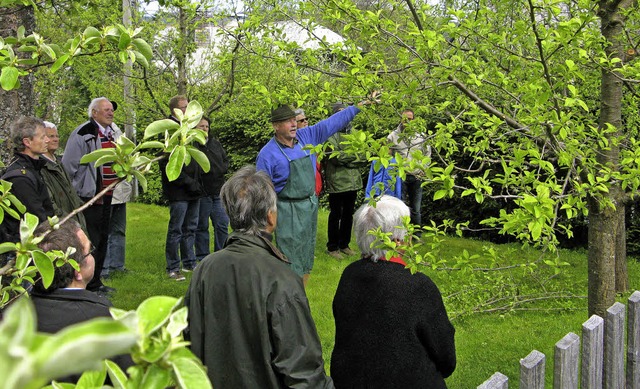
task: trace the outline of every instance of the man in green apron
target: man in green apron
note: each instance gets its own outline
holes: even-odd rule
[[[277,247],[282,251],[292,264],[292,269],[303,278],[305,286],[313,265],[317,226],[318,199],[315,193],[315,172],[316,156],[303,149],[307,145],[316,145],[324,143],[333,134],[347,127],[352,120],[360,111],[359,107],[351,106],[312,126],[297,129],[296,114],[291,107],[284,105],[272,111],[271,120],[275,132],[274,136],[261,150],[256,160],[257,169],[266,171],[271,178],[278,196],[277,208],[278,212],[278,221],[275,234]]]

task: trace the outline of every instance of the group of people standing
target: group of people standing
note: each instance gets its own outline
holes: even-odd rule
[[[456,365],[454,329],[449,320],[439,290],[429,277],[421,273],[411,274],[401,256],[387,260],[387,251],[376,246],[370,231],[377,229],[389,234],[400,253],[411,238],[403,226],[403,219],[412,213],[400,199],[384,195],[378,198],[375,206],[366,203],[352,217],[356,192],[362,185],[358,169],[349,158],[341,159],[341,136],[363,107],[362,103],[357,106],[335,106],[333,116],[309,127],[304,113],[285,105],[274,109],[270,115],[275,136],[260,150],[256,167],[248,166],[237,171],[222,187],[221,200],[229,215],[232,232],[225,248],[208,256],[195,270],[185,300],[189,309],[187,338],[195,355],[204,362],[214,387],[225,388],[252,387],[271,388],[294,387],[317,388],[446,388],[444,379],[453,373]],[[325,189],[329,192],[331,211],[336,213],[331,225],[349,238],[330,234],[330,251],[347,254],[352,223],[361,258],[346,267],[332,303],[337,335],[331,361],[331,378],[325,374],[322,350],[304,289],[313,265],[318,207],[315,156],[304,147],[328,142],[337,155],[328,160],[343,166],[325,167]],[[417,147],[410,137],[399,135],[398,147]],[[352,186],[330,182],[336,176],[360,184]],[[341,167],[354,169],[350,172],[339,171]]]
[[[131,197],[131,184],[123,181],[116,184],[117,178],[109,163],[97,168],[92,164],[81,164],[80,160],[85,154],[101,148],[115,147],[114,143],[122,135],[119,129],[113,122],[113,114],[118,105],[101,96],[92,100],[88,108],[88,121],[78,126],[69,137],[64,155],[60,157],[56,153],[59,147],[59,137],[55,124],[32,117],[23,117],[12,123],[11,138],[14,150],[14,156],[1,178],[12,183],[12,193],[25,205],[26,211],[36,215],[41,223],[54,215],[63,217],[89,202],[96,194],[104,190],[104,196],[88,204],[82,213],[75,214],[74,218],[89,236],[95,248],[95,274],[86,289],[105,295],[115,290],[103,284],[102,277],[108,277],[111,272],[124,271],[126,218],[126,203]],[[19,221],[5,217],[1,229],[4,240],[19,241]]]
[[[169,182],[163,165],[163,188],[168,198],[170,214],[165,250],[169,278],[184,281],[183,271],[194,271],[186,297],[189,325],[185,335],[194,354],[202,360],[215,387],[404,388],[423,387],[446,388],[444,379],[453,373],[456,365],[454,329],[448,318],[439,290],[427,275],[409,272],[402,256],[404,246],[412,239],[403,227],[403,218],[417,212],[396,198],[382,194],[375,206],[366,203],[353,215],[357,191],[363,186],[358,159],[342,154],[342,138],[355,116],[378,96],[354,106],[334,105],[334,114],[312,126],[289,106],[283,105],[270,112],[274,136],[260,151],[255,165],[242,168],[225,182],[228,160],[220,142],[208,134],[209,120],[203,118],[196,128],[207,133],[207,144],[196,146],[209,158],[211,169],[207,174],[195,163],[185,166],[177,179]],[[113,123],[113,113],[117,106],[106,98],[94,99],[89,108],[89,121],[74,129],[61,162],[49,150],[50,139],[44,122],[34,118],[20,119],[11,130],[17,156],[3,177],[14,182],[14,193],[42,223],[39,229],[47,228],[46,216],[64,215],[102,191],[107,194],[91,203],[76,219],[40,243],[44,250],[77,247],[75,257],[79,270],[67,265],[57,268],[54,282],[48,289],[38,284],[33,294],[41,330],[53,332],[82,319],[84,313],[106,317],[109,304],[99,293],[105,291],[100,279],[108,246],[110,225],[118,211],[113,208],[117,176],[108,164],[97,169],[92,163],[80,164],[82,156],[94,150],[113,146],[120,133]],[[361,259],[346,266],[332,304],[337,334],[331,360],[331,377],[326,375],[320,342],[304,290],[313,266],[318,210],[316,157],[304,147],[327,142],[330,155],[324,166],[325,182],[331,208],[328,251],[335,254],[356,254],[349,247],[352,223]],[[409,111],[403,112],[403,123],[390,137],[396,151],[412,154],[411,148],[424,144],[401,134]],[[374,245],[371,229],[389,234],[401,256],[388,259],[386,250]],[[177,121],[176,110],[187,111],[188,100],[181,95],[170,100],[171,119]],[[209,219],[215,227],[214,253],[209,254]],[[53,326],[59,308],[74,313]],[[49,162],[55,163],[47,180],[41,172]],[[119,362],[123,367],[133,363],[126,355]],[[58,187],[45,184],[56,174]],[[95,294],[83,292],[87,289],[100,292]]]
[[[184,281],[185,277],[181,272],[191,272],[200,261],[211,252],[210,247],[209,220],[214,229],[214,251],[221,250],[227,240],[229,220],[220,202],[220,192],[229,166],[227,154],[219,141],[209,134],[209,119],[203,117],[195,127],[206,134],[205,145],[194,145],[207,156],[211,168],[206,174],[196,162],[184,166],[178,178],[170,182],[165,172],[168,158],[161,160],[160,164],[163,192],[169,203],[169,221],[165,247],[166,269],[169,278],[179,281]],[[177,95],[169,101],[170,114],[169,119],[179,123],[175,110],[186,112],[189,101],[185,96]]]

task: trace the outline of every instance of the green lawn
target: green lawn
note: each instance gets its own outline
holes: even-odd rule
[[[586,299],[574,298],[559,306],[551,301],[525,307],[531,310],[488,313],[457,316],[453,321],[455,327],[458,364],[456,371],[447,381],[449,388],[474,388],[498,370],[509,377],[511,387],[518,386],[519,360],[535,349],[547,355],[547,384],[550,388],[554,344],[570,331],[580,334],[582,322],[587,320]],[[168,219],[168,208],[141,204],[130,204],[128,208],[127,249],[126,265],[130,272],[112,277],[108,284],[118,289],[112,300],[115,306],[124,309],[133,309],[142,301],[152,295],[184,296],[191,276],[187,273],[187,282],[176,282],[167,278],[165,272],[164,245]],[[331,304],[342,270],[356,257],[339,261],[325,254],[327,212],[320,210],[315,266],[307,290],[312,312],[322,343],[327,371],[334,342],[334,327]],[[586,253],[578,251],[560,251],[560,258],[569,263],[559,275],[536,278],[518,286],[518,282],[527,269],[517,269],[506,276],[513,279],[520,293],[528,293],[533,290],[568,290],[577,296],[586,296]],[[473,301],[475,288],[482,290],[482,279],[469,272],[453,271],[434,271],[426,268],[425,273],[432,277],[441,290],[450,314],[454,316]],[[447,238],[439,254],[443,257],[454,257],[466,250],[471,254],[481,252],[483,247],[492,247],[504,257],[517,261],[523,258],[536,258],[540,253],[532,249],[523,250],[517,245],[492,245],[477,241],[457,238]],[[640,265],[634,260],[629,260],[630,284],[632,288],[640,285]],[[556,307],[553,311],[538,311],[540,307]],[[623,303],[628,295],[619,297]]]

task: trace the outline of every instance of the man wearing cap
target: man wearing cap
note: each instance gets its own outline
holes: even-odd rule
[[[71,182],[79,197],[85,202],[89,200],[118,178],[111,168],[111,164],[106,164],[96,168],[94,163],[81,164],[80,159],[86,154],[99,149],[115,147],[114,141],[121,135],[120,129],[113,125],[114,112],[118,105],[104,97],[100,97],[92,100],[88,108],[88,114],[89,120],[79,126],[70,134],[62,160],[62,164],[69,175]],[[106,294],[115,290],[104,285],[100,278],[106,255],[111,209],[112,191],[109,192],[84,211],[89,237],[96,248],[94,255],[95,259],[95,276],[87,286],[88,290]]]
[[[315,193],[315,176],[316,156],[303,148],[307,145],[315,146],[324,143],[333,134],[346,128],[360,110],[357,106],[351,106],[314,125],[297,129],[296,114],[291,107],[284,105],[272,111],[271,120],[275,132],[274,136],[259,152],[256,163],[257,169],[266,171],[271,178],[278,196],[277,208],[278,212],[278,222],[276,230],[276,244],[292,264],[292,269],[302,278],[305,286],[313,265],[317,226],[318,199]]]

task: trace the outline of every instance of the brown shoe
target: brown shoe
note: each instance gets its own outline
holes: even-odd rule
[[[353,250],[348,247],[347,248],[341,249],[340,248],[340,252],[341,252],[348,256],[353,256],[357,254],[357,252]]]
[[[334,251],[327,251],[328,255],[329,255],[337,259],[342,259],[344,258],[338,249]]]

